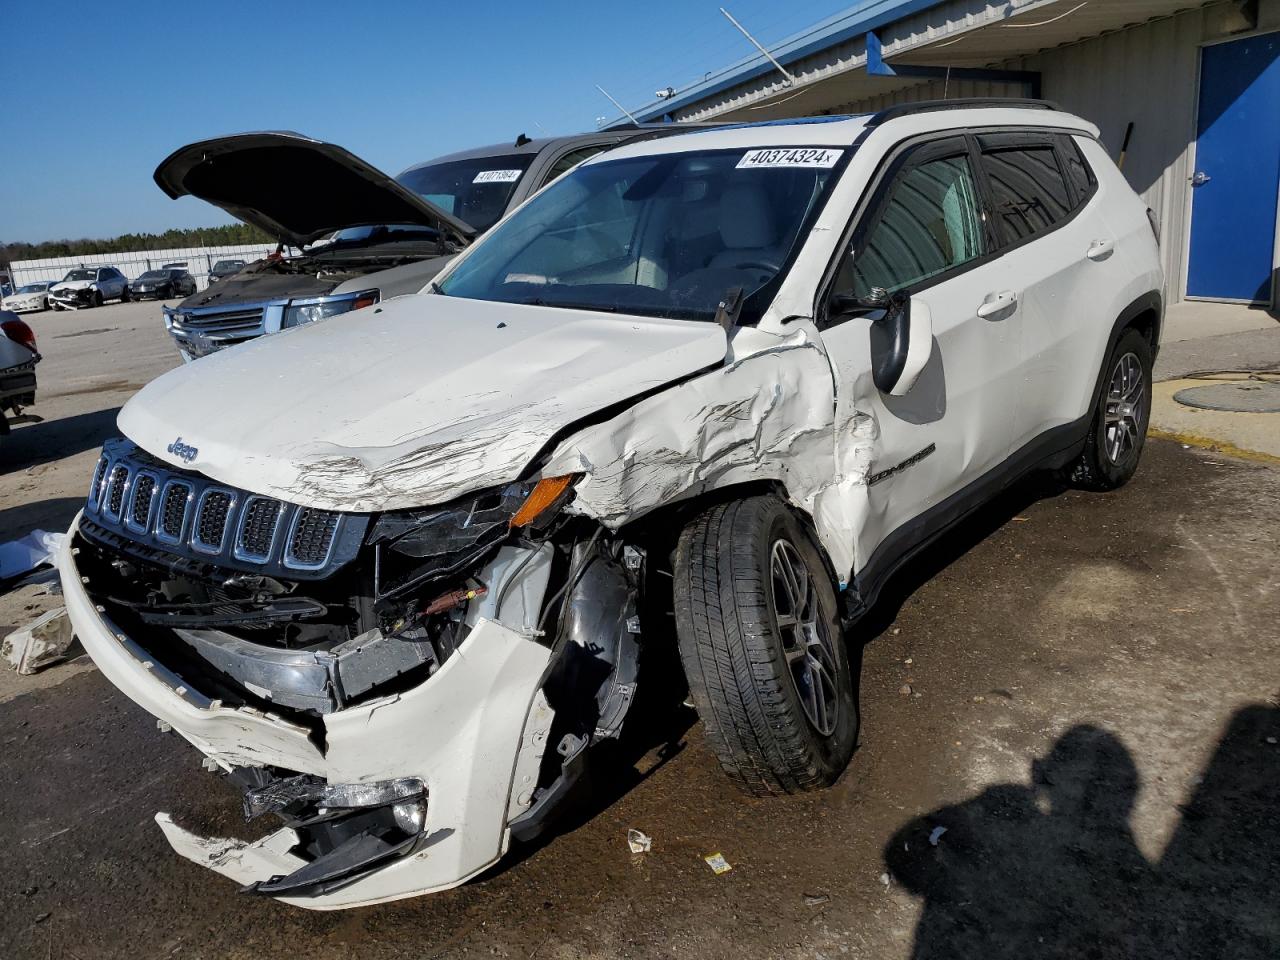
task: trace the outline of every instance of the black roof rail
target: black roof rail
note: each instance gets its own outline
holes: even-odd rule
[[[1060,110],[1060,106],[1052,101],[1023,98],[968,98],[945,100],[922,101],[896,105],[880,111],[870,116],[866,122],[866,127],[874,127],[896,118],[921,113],[962,109],[989,108],[1002,108]]]

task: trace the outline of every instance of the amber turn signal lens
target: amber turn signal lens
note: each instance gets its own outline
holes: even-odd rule
[[[576,478],[574,474],[545,478],[540,480],[510,522],[511,527],[525,527],[532,523],[548,509],[557,503]]]
[[[370,295],[362,297],[354,301],[352,308],[352,310],[357,310],[374,304],[378,302],[378,297]]]

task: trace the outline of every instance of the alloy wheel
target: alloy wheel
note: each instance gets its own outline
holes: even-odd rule
[[[1104,414],[1104,449],[1108,462],[1118,466],[1134,452],[1139,444],[1144,417],[1145,393],[1145,378],[1141,362],[1135,354],[1130,352],[1119,358],[1111,374]]]
[[[772,545],[770,566],[775,624],[781,638],[784,657],[792,680],[808,720],[819,734],[830,737],[834,732],[838,721],[839,699],[837,693],[838,660],[830,626],[819,610],[818,598],[807,568],[794,545],[786,539],[779,539]]]

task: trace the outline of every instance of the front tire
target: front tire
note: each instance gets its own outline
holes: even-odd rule
[[[127,286],[122,291],[120,298],[120,303],[128,303],[130,300],[130,292]]]
[[[1123,332],[1108,358],[1103,374],[1103,380],[1085,448],[1070,470],[1070,480],[1073,485],[1087,490],[1106,491],[1116,489],[1128,482],[1136,471],[1145,442],[1152,402],[1152,357],[1150,343],[1140,331],[1130,328]]]
[[[96,308],[102,307],[104,303],[104,299],[100,290],[94,290],[92,297],[92,306]]]
[[[762,496],[715,505],[694,519],[683,531],[676,550],[674,603],[680,652],[691,693],[711,747],[729,778],[744,792],[759,796],[811,790],[831,785],[849,763],[857,741],[858,719],[853,677],[840,627],[834,587],[815,542],[793,512],[776,497]]]

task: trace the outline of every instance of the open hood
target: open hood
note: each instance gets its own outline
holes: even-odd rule
[[[134,395],[117,418],[123,433],[153,456],[241,489],[320,509],[371,511],[427,506],[515,479],[552,440],[587,416],[722,363],[727,351],[726,331],[717,324],[458,299],[439,295],[411,295],[241,345],[168,372]]]
[[[203,199],[292,246],[303,247],[327,233],[344,228],[385,224],[416,224],[439,229],[465,242],[477,233],[474,228],[421,197],[342,147],[290,132],[259,132],[234,135],[192,143],[174,152],[159,165],[154,174],[155,183],[171,198],[189,195]]]

